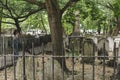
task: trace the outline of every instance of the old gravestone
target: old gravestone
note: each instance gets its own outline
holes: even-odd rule
[[[100,60],[104,59],[104,57],[104,56],[108,56],[109,46],[109,42],[106,38],[102,38],[98,40],[97,48],[98,50],[98,59]],[[108,57],[105,58],[106,59],[108,59]],[[101,57],[100,58],[100,56],[101,56]]]
[[[7,51],[9,48],[9,44],[8,43],[10,39],[11,38],[7,37],[3,36],[5,37],[0,37],[0,55],[5,53],[2,52],[5,52],[7,53]],[[5,51],[3,51],[3,50],[4,50]]]
[[[95,44],[92,39],[89,38],[85,40],[83,44],[84,45],[83,48],[83,56],[85,57],[83,57],[81,62],[84,63],[82,62],[87,63],[93,63],[95,59],[93,56],[94,56],[94,51],[95,53],[94,48],[95,50]]]
[[[114,74],[110,76],[111,80],[120,80],[120,43],[118,49],[118,54],[115,56],[117,56],[117,60],[116,58],[113,64],[115,66],[116,66],[115,63],[116,59],[117,61],[117,72]]]
[[[62,80],[63,76],[62,78],[63,71],[62,68],[61,68],[59,63],[57,62],[59,61],[54,60],[54,71],[53,68],[53,63],[52,58],[49,58],[49,60],[46,56],[44,59],[44,68],[43,68],[42,57],[38,58],[37,59],[36,57],[35,62],[34,66],[35,64],[35,70],[34,68],[35,74],[35,80],[43,80],[43,71],[44,69],[44,79],[47,80],[53,80],[52,74],[53,76],[53,70],[54,72],[54,80]],[[33,80],[34,76],[33,78],[33,64],[32,59],[34,58],[30,57],[26,57],[25,60],[25,71],[26,75],[24,76],[26,76],[26,80]],[[19,58],[17,62],[16,69],[16,76],[17,80],[23,80],[23,59],[21,58]]]
[[[118,55],[117,67],[117,71],[116,78],[120,80],[120,45],[119,43],[118,53],[117,57]]]
[[[112,37],[108,37],[107,39],[109,42],[109,51],[113,52],[114,48],[114,41]]]

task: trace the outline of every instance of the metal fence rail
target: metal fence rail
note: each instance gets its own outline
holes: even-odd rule
[[[101,56],[98,56],[97,53],[96,48],[94,44],[95,43],[90,40],[83,40],[83,38],[79,37],[70,37],[69,41],[70,43],[69,49],[72,50],[69,52],[65,51],[65,56],[60,56],[54,55],[54,51],[51,51],[51,54],[47,54],[45,51],[45,46],[43,43],[41,46],[35,46],[34,39],[33,42],[31,44],[30,53],[29,53],[24,50],[25,45],[23,44],[19,53],[18,57],[19,57],[17,61],[14,60],[15,55],[12,54],[14,53],[8,54],[6,54],[5,47],[6,46],[2,45],[2,53],[0,56],[0,80],[29,80],[27,77],[33,77],[30,80],[117,80],[117,79],[119,80],[116,75],[119,69],[117,65],[116,64],[118,58],[120,58],[120,56],[115,55],[118,53],[116,48],[114,46],[114,49],[113,56],[106,56],[105,53]],[[63,68],[63,66],[61,67],[59,67],[55,59],[58,58],[65,58],[67,67],[70,70],[66,72]],[[20,63],[17,63],[21,60],[22,62],[22,72],[21,79],[17,79],[17,65]],[[89,50],[86,49],[86,42],[90,43],[91,44],[90,47],[94,47]],[[113,67],[108,67],[110,66],[106,64],[111,61],[109,60],[111,59],[114,61],[110,63],[112,66]],[[13,73],[8,73],[9,69],[8,71],[9,66],[12,70]],[[42,53],[40,54],[35,55],[36,52],[35,49],[37,47],[37,52],[38,52]],[[46,71],[50,71],[49,70],[53,72],[49,73],[49,77],[46,73]],[[87,55],[86,50],[87,52],[91,51],[91,53]],[[27,68],[30,68],[29,72],[25,70],[27,70]],[[98,60],[98,58],[102,58],[102,60]],[[105,50],[105,43],[103,46]],[[106,60],[106,58],[111,58],[108,60]],[[102,61],[102,63],[100,64],[98,63]],[[56,79],[57,74],[59,77],[57,78]],[[29,76],[28,75],[30,73],[32,74]],[[49,60],[50,62],[52,64],[49,64]],[[86,63],[87,61],[91,63]],[[3,75],[1,75],[2,72]],[[38,42],[39,44],[39,39]],[[4,45],[4,40],[3,43]],[[89,49],[88,45],[87,46]],[[47,67],[45,66],[48,65]],[[56,68],[58,67],[59,69]],[[38,69],[40,68],[41,70]],[[30,63],[29,61],[30,59]],[[60,68],[60,72],[59,71]],[[42,64],[39,64],[40,63]],[[60,76],[59,75],[60,73]],[[49,78],[46,78],[47,77]]]

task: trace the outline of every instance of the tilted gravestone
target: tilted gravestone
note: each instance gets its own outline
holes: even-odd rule
[[[94,52],[95,48],[95,44],[92,39],[89,38],[87,39],[83,42],[83,55],[84,57],[82,59],[82,64],[83,62],[86,63],[93,63],[95,59],[94,56],[94,54],[95,50]]]
[[[117,67],[117,71],[115,74],[113,74],[110,76],[111,80],[120,80],[120,43],[118,48],[117,46],[118,50],[118,52],[116,56],[118,57],[114,59],[113,66]],[[117,66],[115,64],[116,60],[117,62]]]
[[[104,58],[104,56],[108,56],[109,46],[109,42],[106,38],[102,38],[98,40],[97,48],[98,50],[98,59],[100,60],[104,59],[108,59],[108,57]],[[101,56],[101,57],[100,58],[100,56]]]
[[[9,39],[9,37],[0,37],[0,56],[2,53],[3,55],[5,51],[7,54],[7,50],[9,49],[9,43],[8,45]]]
[[[109,42],[109,51],[113,52],[114,48],[114,41],[112,37],[108,37],[107,39]]]
[[[25,75],[23,75],[23,68],[24,70],[23,65],[23,58],[19,58],[16,65],[16,79],[19,80],[23,80],[23,77],[26,77],[26,80],[34,80],[34,76],[35,78],[35,80],[43,80],[44,77],[44,79],[45,80],[53,80],[53,70],[54,72],[54,80],[62,80],[63,76],[62,77],[63,71],[59,63],[54,58],[54,71],[53,68],[53,62],[52,58],[49,58],[49,59],[45,57],[44,58],[44,63],[42,61],[42,57],[38,58],[34,58],[35,60],[35,64],[34,64],[33,63],[33,59],[32,57],[25,57]],[[34,66],[34,67],[33,69],[33,64]],[[44,68],[43,65],[44,64]],[[34,74],[33,72],[34,70]],[[43,75],[44,73],[44,76]]]
[[[2,44],[3,46],[2,42],[2,38],[0,36],[0,54],[2,54]]]
[[[118,51],[118,55],[116,55],[117,57],[117,73],[115,75],[116,79],[119,80],[120,80],[120,45],[119,43]]]

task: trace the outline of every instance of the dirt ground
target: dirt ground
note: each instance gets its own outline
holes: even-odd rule
[[[93,70],[93,66],[90,64],[84,64],[84,75],[89,74],[94,74],[95,75],[94,79],[97,80],[103,80],[103,77],[105,77],[105,80],[110,80],[110,76],[114,73],[114,69],[111,67],[107,67],[106,65],[104,70],[104,66],[101,64],[95,63],[94,68],[94,73]],[[80,62],[78,59],[74,59],[74,69],[77,74],[81,73],[82,75],[83,68],[83,64],[81,63]],[[14,67],[12,66],[6,69],[7,73],[7,74],[6,77],[7,75],[7,80],[14,80]],[[67,67],[70,68],[68,69],[72,71],[73,67],[72,58],[67,58],[66,61]],[[5,69],[3,70],[1,70],[0,73],[0,80],[5,80]],[[38,60],[39,59],[40,62],[42,62],[42,59],[41,58],[35,58],[35,60]],[[45,58],[45,62],[46,61],[49,59]],[[102,73],[105,71],[105,74]]]

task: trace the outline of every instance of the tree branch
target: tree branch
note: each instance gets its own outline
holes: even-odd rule
[[[5,12],[0,12],[0,15],[1,13],[2,17],[7,18],[13,18],[7,14],[3,13]]]
[[[20,17],[20,16],[16,18],[20,18],[18,19],[22,18],[29,17],[29,16],[38,12],[44,8],[38,8],[40,9],[30,11],[29,13],[25,15]]]
[[[6,0],[6,5],[5,5],[11,16],[14,17],[10,8],[7,4],[8,4]]]
[[[29,3],[34,4],[45,9],[45,3],[41,2],[42,1],[32,0],[22,0],[25,1]]]
[[[8,5],[7,4],[8,1],[6,0],[6,3],[5,4],[0,0],[0,2],[3,8],[5,9],[10,13],[11,17],[13,17],[12,12]]]
[[[114,10],[114,8],[111,3],[107,2],[109,3],[105,5],[105,4],[98,3],[98,4],[103,6],[111,10]]]
[[[22,19],[18,21],[21,22],[22,22],[26,20],[29,16],[27,16]]]
[[[3,23],[15,25],[15,23],[10,22],[0,21]]]
[[[76,3],[80,0],[74,0],[76,1],[70,0],[66,3],[66,4],[61,10],[61,14],[63,14],[66,9],[71,6],[75,3]]]

